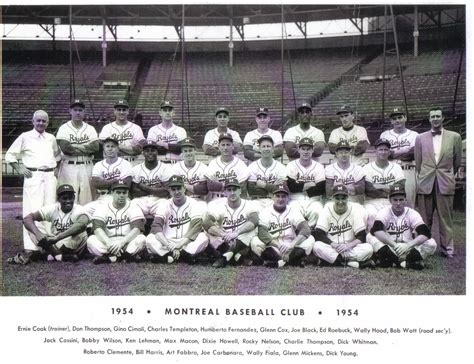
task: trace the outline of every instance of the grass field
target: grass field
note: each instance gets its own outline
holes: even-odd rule
[[[300,268],[286,267],[277,270],[263,267],[228,267],[224,269],[215,269],[209,266],[191,266],[183,264],[165,265],[148,263],[132,264],[123,263],[95,266],[89,261],[82,261],[76,264],[57,262],[52,263],[40,262],[23,266],[9,265],[5,260],[22,249],[21,210],[21,191],[9,189],[2,192],[3,290],[2,294],[10,296],[51,296],[62,295],[66,296],[95,295],[463,295],[466,291],[466,218],[464,213],[455,212],[455,258],[449,260],[436,255],[428,259],[424,271],[409,271],[398,269],[355,270],[351,268],[313,267]]]

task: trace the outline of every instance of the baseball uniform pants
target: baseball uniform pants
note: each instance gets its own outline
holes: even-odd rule
[[[282,257],[282,255],[277,247],[270,245],[265,244],[257,237],[256,239],[252,239],[250,247],[255,254],[260,257],[263,251],[269,246],[274,249],[276,253]],[[305,251],[306,255],[310,255],[313,249],[315,241],[313,236],[306,239],[300,244],[296,247],[303,249]],[[282,240],[279,242],[283,243],[286,241]],[[289,255],[290,251],[287,255]]]
[[[70,236],[57,242],[52,246],[56,247],[60,251],[62,247],[67,248],[73,254],[80,254],[86,248],[87,234],[84,232],[73,236]],[[30,233],[30,237],[34,244],[37,246],[38,241],[34,235]],[[49,232],[47,235],[53,236],[52,235],[49,230]],[[40,250],[44,250],[42,248],[36,247]]]
[[[435,253],[437,246],[437,242],[433,239],[428,239],[426,242],[415,247],[414,247],[420,254],[423,260]],[[386,245],[374,236],[371,234],[367,234],[367,242],[372,246],[375,253],[384,246]],[[399,259],[401,261],[405,260],[408,252],[402,255],[397,254],[390,246],[390,249]]]
[[[93,200],[91,191],[90,180],[92,175],[92,171],[93,165],[91,161],[84,162],[87,164],[69,164],[68,161],[63,161],[60,168],[59,172],[58,181],[58,185],[67,184],[72,185],[76,193],[75,203],[77,203],[83,206],[89,203]]]
[[[194,241],[192,241],[182,249],[191,255],[196,255],[202,252],[207,248],[208,244],[208,239],[205,233],[201,231],[198,235]],[[146,239],[146,246],[149,253],[161,256],[164,256],[170,252],[170,250],[160,242],[156,238],[154,234],[149,234]],[[166,238],[169,242],[177,244],[180,243],[181,239],[171,238]]]
[[[349,261],[353,261],[362,262],[370,259],[373,254],[373,250],[372,246],[368,243],[361,243],[356,246],[350,250],[340,254],[345,260]],[[332,264],[335,262],[339,254],[332,246],[323,242],[319,241],[315,241],[313,249],[313,253],[320,258]]]
[[[236,238],[239,240],[246,246],[250,246],[253,239],[258,239],[257,235],[256,234],[256,230],[252,230],[252,231],[240,235]],[[224,242],[221,237],[211,236],[213,235],[205,234],[207,235],[209,240],[209,244],[215,249],[216,249],[221,245],[224,243]]]
[[[108,250],[108,245],[101,242],[95,235],[91,235],[87,240],[87,247],[90,253],[96,256],[102,256],[107,254]],[[121,249],[133,256],[141,252],[145,248],[145,244],[146,238],[143,234],[140,234],[130,242]],[[110,241],[112,242],[123,237],[109,237]]]
[[[365,209],[367,214],[366,221],[366,222],[368,230],[369,232],[374,223],[376,218],[379,211],[384,208],[391,205],[389,199],[387,198],[378,198],[376,199],[366,199],[364,206]]]
[[[159,197],[153,196],[145,196],[141,197],[135,198],[131,200],[131,204],[135,204],[136,205],[141,209],[143,213],[146,218],[150,218],[155,216],[156,209],[158,204],[161,200]]]
[[[318,218],[321,213],[323,209],[322,203],[318,200],[307,199],[305,200],[294,200],[290,201],[289,206],[290,206],[299,210],[305,219],[308,223],[311,229],[312,229],[316,226]]]

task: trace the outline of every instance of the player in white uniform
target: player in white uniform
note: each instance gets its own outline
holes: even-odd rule
[[[354,116],[351,106],[344,105],[336,113],[341,120],[342,126],[333,130],[330,135],[328,143],[329,150],[333,155],[335,152],[335,148],[340,141],[347,141],[352,148],[352,156],[351,161],[362,166],[368,162],[368,159],[364,157],[364,154],[370,144],[365,127],[354,124]]]
[[[33,125],[33,129],[20,135],[8,149],[5,155],[5,162],[11,165],[19,175],[24,176],[23,193],[23,217],[27,216],[29,213],[34,212],[43,206],[53,204],[56,200],[56,196],[57,178],[56,180],[57,165],[60,160],[60,152],[55,137],[51,134],[45,131],[49,123],[49,116],[44,110],[39,110],[34,113],[32,121]],[[26,258],[33,260],[42,258],[37,246],[33,243],[27,230],[23,228],[23,238],[25,254]],[[39,223],[36,225],[47,228],[48,223]]]
[[[378,260],[378,266],[383,267],[391,267],[394,265],[410,269],[420,270],[424,268],[422,261],[435,253],[437,245],[436,241],[432,239],[430,230],[423,220],[420,214],[413,209],[406,206],[407,201],[405,191],[402,186],[395,185],[391,187],[389,199],[391,205],[381,210],[378,214],[370,233],[367,237],[367,241],[371,244]]]
[[[284,146],[285,151],[290,161],[299,158],[299,149],[298,144],[302,138],[308,138],[312,139],[314,148],[312,157],[316,159],[322,155],[323,151],[326,146],[324,133],[319,129],[311,125],[312,109],[311,105],[307,103],[304,103],[297,108],[297,116],[299,124],[288,129],[283,136]]]
[[[289,199],[289,191],[287,185],[284,184],[277,186],[273,194],[273,204],[262,211],[259,216],[258,235],[259,239],[254,239],[251,245],[252,251],[259,256],[265,261],[264,265],[272,267],[281,267],[286,264],[294,266],[304,266],[302,259],[311,253],[315,241],[311,233],[309,225],[300,212],[288,205]]]
[[[405,176],[401,168],[397,163],[391,162],[387,159],[389,158],[391,145],[389,141],[385,139],[378,139],[375,143],[375,148],[376,160],[364,166],[365,184],[365,190],[366,196],[364,206],[367,212],[367,223],[369,230],[372,226],[375,218],[380,210],[385,207],[391,205],[387,198],[390,191],[390,186],[394,184],[404,184],[405,180]]]
[[[129,112],[129,106],[126,100],[119,100],[114,106],[115,121],[108,124],[103,127],[99,135],[99,140],[103,142],[107,138],[112,138],[118,140],[119,144],[119,155],[125,159],[133,165],[136,165],[142,162],[141,158],[137,158],[141,155],[142,150],[142,146],[145,140],[142,129],[137,125],[127,120]]]
[[[268,135],[263,135],[258,141],[261,158],[253,162],[248,166],[249,170],[248,189],[249,198],[259,203],[261,208],[264,208],[272,204],[273,192],[280,184],[286,181],[286,167],[280,162],[274,159],[274,145],[272,137]]]
[[[286,168],[287,172],[287,182],[290,194],[291,205],[300,210],[302,214],[308,222],[311,229],[315,227],[319,215],[323,209],[322,200],[322,196],[325,191],[325,173],[323,165],[312,159],[313,151],[313,141],[309,138],[302,138],[299,142],[298,146],[299,152],[299,159],[289,162]]]
[[[372,246],[366,242],[366,225],[363,218],[364,213],[363,207],[356,203],[348,202],[348,192],[346,187],[342,185],[334,186],[332,201],[326,204],[323,211],[319,217],[315,232],[313,234],[315,241],[313,253],[325,262],[335,266],[346,265],[353,268],[374,268],[375,264],[371,258],[373,254]]]
[[[391,149],[390,158],[395,162],[399,163],[405,175],[405,189],[407,196],[407,206],[413,208],[415,205],[416,189],[415,168],[414,153],[415,141],[418,133],[406,128],[406,115],[402,108],[396,107],[390,114],[390,120],[393,126],[393,129],[385,131],[379,137],[389,140],[391,144]]]
[[[26,216],[23,220],[24,225],[30,233],[33,242],[39,247],[45,250],[49,255],[49,260],[77,262],[85,249],[87,237],[86,228],[89,221],[89,217],[83,207],[74,203],[75,197],[75,192],[73,186],[66,184],[58,186],[57,193],[58,202],[50,205],[43,206],[37,211]],[[51,223],[51,227],[45,233],[39,230],[35,224],[36,221],[47,221]]]
[[[172,174],[180,176],[183,178],[186,191],[186,195],[202,201],[207,202],[208,190],[206,176],[208,166],[201,162],[196,160],[196,144],[193,138],[186,138],[180,142],[183,160],[177,163],[172,166]]]
[[[351,162],[351,152],[352,148],[347,141],[340,141],[337,145],[335,151],[336,162],[333,163],[325,167],[326,183],[326,197],[331,198],[333,187],[337,185],[344,185],[348,189],[350,202],[364,203],[365,181],[363,170],[363,167],[360,166]]]
[[[195,200],[185,195],[184,180],[179,176],[173,175],[168,184],[171,192],[172,198],[168,200],[161,200],[157,209],[152,231],[147,237],[146,244],[149,253],[152,254],[151,261],[157,263],[171,263],[178,260],[193,264],[196,256],[205,250],[208,244],[208,237],[202,230],[202,221],[206,206],[204,202]]]
[[[187,137],[187,133],[185,129],[174,124],[173,120],[174,114],[174,105],[169,101],[163,101],[160,106],[160,116],[162,121],[161,123],[150,128],[147,136],[147,140],[155,141],[159,147],[159,154],[158,159],[165,163],[175,163],[180,160],[181,147],[178,143]]]
[[[221,154],[219,147],[219,136],[222,134],[230,134],[232,137],[234,147],[233,150],[233,154],[237,154],[241,151],[242,147],[242,141],[240,136],[238,132],[229,128],[228,129],[229,119],[229,113],[228,109],[224,107],[221,107],[216,110],[215,119],[217,124],[216,128],[208,131],[205,135],[203,143],[203,147],[204,154],[213,157],[215,157]]]
[[[213,266],[217,268],[225,267],[229,261],[241,262],[250,252],[250,245],[253,239],[257,239],[258,209],[252,201],[241,198],[241,191],[240,182],[234,178],[226,180],[225,187],[226,199],[214,201],[209,203],[207,213],[203,223],[203,227],[209,238],[208,254],[215,258]]]
[[[59,171],[58,184],[71,184],[76,192],[76,202],[81,205],[85,205],[93,200],[93,196],[91,191],[90,180],[92,173],[94,154],[99,151],[98,135],[94,127],[84,122],[85,112],[85,104],[79,100],[75,100],[70,106],[70,110],[71,120],[60,126],[56,135],[57,142],[62,152],[62,163]]]
[[[268,108],[262,107],[257,109],[256,116],[257,129],[248,132],[244,137],[243,146],[244,155],[248,162],[248,164],[261,158],[262,156],[259,145],[259,140],[262,136],[266,135],[271,137],[274,143],[273,159],[282,158],[284,149],[282,136],[280,132],[269,128],[271,121]]]
[[[115,262],[120,258],[124,258],[127,262],[137,262],[141,259],[139,253],[144,249],[146,238],[143,234],[145,219],[142,212],[139,207],[131,203],[128,198],[129,188],[129,184],[122,180],[118,180],[111,186],[112,194],[112,200],[102,204],[96,209],[92,218],[94,235],[89,236],[87,243],[88,250],[95,256],[92,263],[97,264]]]
[[[247,181],[249,176],[249,172],[248,168],[243,161],[233,155],[233,138],[231,134],[223,134],[219,136],[219,150],[221,155],[212,160],[209,164],[206,173],[207,185],[209,192],[209,201],[224,197],[224,189],[225,181],[231,178],[236,178],[241,183],[242,193],[245,197],[247,189]]]

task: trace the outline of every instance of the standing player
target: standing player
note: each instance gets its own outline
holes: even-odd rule
[[[219,138],[221,134],[229,134],[232,136],[233,144],[233,154],[237,154],[241,151],[242,147],[242,141],[238,132],[228,128],[229,120],[229,113],[228,109],[224,107],[217,108],[215,115],[215,119],[217,124],[216,128],[208,131],[205,135],[203,143],[203,150],[205,155],[216,157],[216,156],[220,155],[219,142]]]
[[[335,152],[335,148],[340,141],[347,141],[352,148],[352,162],[363,166],[368,161],[362,157],[370,144],[368,139],[367,132],[365,128],[354,124],[354,116],[351,106],[344,105],[336,113],[340,118],[342,126],[333,130],[330,135],[328,143],[329,150],[333,155]]]
[[[30,131],[22,133],[13,143],[7,151],[5,155],[5,159],[6,163],[10,164],[19,175],[24,176],[23,194],[22,198],[23,204],[23,218],[31,213],[36,211],[43,206],[53,204],[56,199],[56,192],[57,178],[56,180],[57,165],[60,160],[60,152],[55,137],[51,134],[45,131],[49,123],[49,118],[47,113],[43,110],[39,110],[34,113],[32,121],[33,129]],[[37,246],[33,243],[27,230],[23,227],[23,239],[26,258],[32,260],[39,259],[41,255]],[[47,228],[47,224],[43,224],[43,228]]]
[[[156,142],[159,148],[158,150],[159,154],[158,159],[165,163],[174,163],[180,160],[181,147],[180,147],[179,142],[187,137],[186,130],[183,128],[174,124],[173,120],[174,114],[174,105],[169,101],[165,101],[161,103],[160,108],[161,123],[150,128],[147,136],[147,140],[151,140]]]
[[[132,204],[128,198],[129,186],[125,181],[119,180],[114,183],[111,188],[112,192],[112,200],[102,204],[96,209],[92,218],[94,234],[87,239],[87,245],[88,249],[95,257],[92,263],[97,264],[116,262],[119,257],[131,262],[140,260],[139,253],[144,249],[146,238],[143,234],[145,219],[142,212],[138,206]]]
[[[162,200],[156,210],[156,214],[151,234],[147,236],[146,244],[148,252],[152,254],[151,261],[157,263],[170,263],[179,260],[189,263],[193,263],[196,255],[204,251],[208,244],[208,239],[206,235],[202,230],[202,220],[206,207],[205,203],[186,196],[183,179],[179,176],[173,175],[168,184],[171,192],[172,198],[168,200]]]
[[[103,127],[99,135],[100,141],[105,141],[105,139],[110,138],[116,139],[119,143],[119,155],[129,162],[133,165],[139,164],[138,156],[141,154],[142,150],[141,146],[145,140],[142,129],[137,125],[127,120],[129,112],[129,106],[126,100],[119,100],[114,106],[115,121]]]
[[[255,119],[257,124],[257,128],[247,133],[245,136],[243,144],[244,156],[250,162],[255,161],[262,157],[259,145],[259,140],[262,136],[267,135],[271,137],[274,143],[273,159],[281,158],[283,154],[283,140],[280,132],[269,128],[271,121],[269,114],[268,108],[262,107],[257,109]]]
[[[92,172],[94,154],[99,150],[98,136],[94,127],[84,122],[85,112],[85,104],[79,100],[75,100],[70,107],[71,120],[60,126],[56,136],[57,142],[63,154],[61,167],[59,173],[59,184],[71,184],[76,192],[76,202],[83,206],[93,200],[90,183]]]
[[[319,217],[317,225],[314,234],[315,242],[313,250],[314,254],[329,264],[338,266],[342,265],[346,265],[353,268],[372,268],[376,265],[371,259],[373,252],[372,246],[366,242],[366,225],[363,218],[364,214],[363,207],[356,203],[348,202],[348,192],[346,187],[342,185],[334,186],[332,197],[332,201],[326,204],[323,211]]]
[[[285,151],[290,161],[297,159],[300,157],[298,144],[302,138],[308,138],[312,139],[314,148],[312,157],[316,159],[321,156],[326,145],[324,134],[321,130],[311,125],[312,109],[309,103],[304,103],[297,108],[297,116],[299,124],[288,129],[285,133],[283,138]]]
[[[391,144],[391,148],[390,159],[392,159],[400,165],[405,175],[405,188],[407,201],[407,205],[412,208],[415,206],[416,189],[415,172],[414,151],[415,141],[418,133],[406,128],[406,122],[407,120],[405,112],[399,106],[390,113],[390,119],[393,129],[385,131],[379,137],[389,140]]]
[[[413,209],[405,206],[407,202],[405,191],[402,186],[395,185],[391,186],[389,198],[391,206],[386,207],[379,212],[369,235],[367,237],[367,241],[372,245],[374,252],[378,259],[378,266],[383,267],[391,267],[395,264],[404,268],[419,270],[424,268],[422,261],[435,252],[437,245],[435,240],[431,238],[431,233],[428,227],[423,221],[419,213]]]

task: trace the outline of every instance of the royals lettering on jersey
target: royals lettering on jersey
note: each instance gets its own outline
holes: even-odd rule
[[[298,172],[296,174],[296,181],[298,182],[302,182],[306,183],[307,182],[315,182],[315,176],[312,174],[305,174]]]
[[[346,185],[353,184],[356,182],[354,176],[350,175],[351,176],[339,176],[335,175],[334,178],[334,183],[337,184],[341,184]]]
[[[274,182],[278,179],[278,175],[271,173],[270,173],[267,175],[257,174],[256,176],[256,180],[259,181],[264,181],[269,183],[273,183]]]
[[[105,222],[108,229],[117,228],[130,224],[130,220],[131,221],[129,216],[127,216],[120,218],[114,218],[108,215],[105,221]]]
[[[242,225],[248,221],[247,217],[243,214],[239,214],[238,217],[231,217],[225,216],[222,222],[222,227],[226,230],[230,230],[234,231],[240,227]]]
[[[119,176],[120,178],[121,173],[120,169],[116,168],[111,171],[106,172],[102,172],[102,178],[106,180],[108,180],[117,179]]]
[[[169,143],[178,142],[178,135],[177,137],[176,133],[171,133],[167,135],[156,134],[156,141],[159,142],[164,142]]]
[[[189,223],[191,220],[191,218],[188,212],[186,212],[182,215],[184,216],[171,216],[171,214],[168,218],[168,224],[170,228],[179,228],[179,227]]]
[[[336,223],[330,222],[329,227],[328,234],[333,235],[341,235],[353,229],[351,223],[347,220],[345,220],[342,224],[338,224]]]
[[[132,140],[134,136],[133,135],[130,131],[127,130],[121,133],[112,133],[110,137],[117,140],[120,143],[118,144],[123,144],[124,142],[128,140]]]
[[[410,230],[411,231],[410,225],[408,224],[406,220],[402,220],[401,224],[397,224],[393,222],[390,222],[386,227],[386,232],[391,235],[396,235],[397,241],[406,231]]]
[[[357,136],[358,135],[352,135],[348,137],[339,137],[339,138],[338,142],[347,141],[348,143],[352,145],[357,144],[359,140]]]
[[[58,218],[53,220],[52,223],[53,229],[54,229],[59,233],[61,233],[67,230],[74,224],[70,217],[66,218],[68,219],[60,219]]]
[[[397,149],[403,147],[407,147],[411,146],[411,145],[410,141],[406,138],[403,138],[398,140],[391,139],[393,140],[389,140],[391,145],[391,149]]]
[[[150,187],[159,186],[163,185],[163,181],[161,180],[159,176],[155,176],[151,178],[147,178],[143,176],[139,176],[138,179],[139,183],[144,184]]]
[[[231,178],[237,178],[237,175],[235,171],[233,170],[226,172],[215,171],[215,177],[217,177],[219,181],[225,181]]]
[[[380,176],[376,175],[371,178],[373,183],[382,184],[388,184],[392,183],[396,181],[396,178],[394,174],[392,173],[389,174],[384,176]]]
[[[275,222],[273,221],[270,222],[268,228],[269,233],[273,235],[276,234],[280,235],[285,233],[285,231],[292,228],[292,224],[289,218],[287,218],[282,221]]]
[[[73,144],[83,144],[89,142],[90,139],[88,135],[77,136],[73,134],[69,134],[69,141]]]

